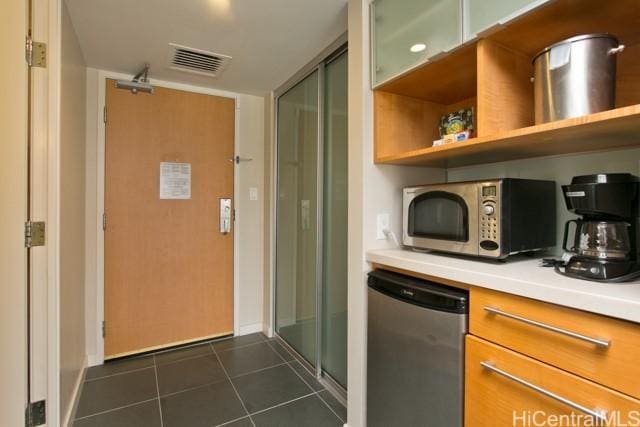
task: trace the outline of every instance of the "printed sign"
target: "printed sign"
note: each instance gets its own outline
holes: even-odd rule
[[[160,162],[160,199],[191,199],[191,163]]]

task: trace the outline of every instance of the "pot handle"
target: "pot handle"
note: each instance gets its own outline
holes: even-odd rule
[[[625,45],[623,44],[621,44],[617,47],[609,49],[608,54],[609,55],[613,55],[617,54],[621,52],[625,49]]]
[[[566,251],[568,252],[572,252],[575,250],[575,246],[570,249],[567,248],[567,244],[569,228],[570,223],[575,223],[577,228],[578,224],[578,221],[574,219],[575,220],[570,220],[565,223],[565,228],[564,232],[562,248]]]

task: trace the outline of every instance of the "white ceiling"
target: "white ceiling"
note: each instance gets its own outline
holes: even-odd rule
[[[135,74],[146,61],[151,64],[150,78],[154,78],[253,94],[263,95],[279,86],[342,34],[346,31],[347,16],[346,7],[347,0],[66,0],[88,67]],[[231,64],[222,74],[214,78],[172,70],[167,67],[168,43],[173,43],[232,56]]]

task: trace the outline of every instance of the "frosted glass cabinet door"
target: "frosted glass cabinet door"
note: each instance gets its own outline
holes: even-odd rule
[[[502,23],[503,24],[519,15],[528,11],[548,1],[549,0],[464,0],[464,14],[466,23],[465,40],[473,38],[480,32],[489,28],[496,24]]]
[[[372,82],[374,86],[388,79],[421,63],[440,52],[448,50],[460,44],[462,40],[461,0],[375,0],[371,7],[371,30],[373,46]]]

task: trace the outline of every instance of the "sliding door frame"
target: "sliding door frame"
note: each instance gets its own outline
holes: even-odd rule
[[[315,282],[316,288],[315,317],[316,327],[315,364],[314,368],[317,379],[328,382],[331,388],[346,392],[338,382],[322,369],[322,340],[323,284],[323,247],[324,177],[324,124],[325,66],[348,51],[347,42],[347,33],[344,33],[310,62],[282,85],[273,92],[273,123],[274,127],[272,149],[274,154],[272,158],[272,189],[271,193],[274,200],[271,206],[271,226],[273,231],[271,245],[273,268],[271,269],[270,286],[272,306],[270,323],[273,334],[281,340],[287,342],[277,333],[277,301],[276,294],[277,268],[278,204],[277,200],[278,196],[279,172],[278,166],[279,152],[279,130],[278,126],[279,112],[278,108],[280,98],[308,77],[317,72],[318,81],[317,124],[316,199],[316,273]],[[300,359],[305,359],[290,345],[286,345],[296,352]]]

